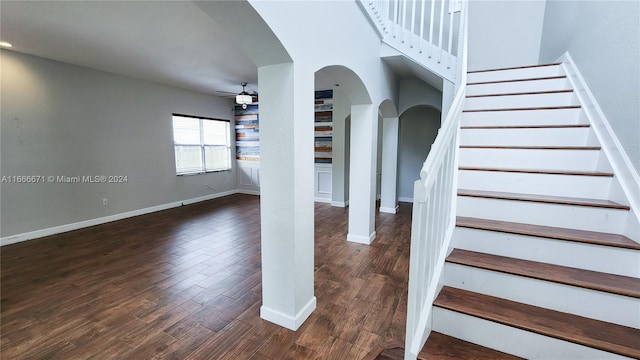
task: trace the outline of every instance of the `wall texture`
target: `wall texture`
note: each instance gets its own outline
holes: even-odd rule
[[[469,1],[468,70],[476,70],[533,64],[537,63],[540,46],[543,20],[545,12],[545,1],[539,0],[531,0],[527,1]]]
[[[564,1],[548,0],[546,7],[540,54],[540,62],[556,61],[564,52],[569,52],[606,116],[637,172],[640,172],[640,10],[640,1]]]
[[[127,183],[47,183],[29,184],[3,183],[1,189],[1,236],[5,237],[200,197],[236,189],[236,170],[195,176],[175,176],[175,170],[171,114],[179,113],[227,119],[233,119],[231,100],[138,80],[4,50],[0,52],[1,70],[1,176],[33,175],[54,176],[127,176]],[[105,197],[109,204],[102,205]]]

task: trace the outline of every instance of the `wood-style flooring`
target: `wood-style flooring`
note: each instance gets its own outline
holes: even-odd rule
[[[377,239],[369,246],[346,242],[348,210],[317,203],[315,214],[315,292],[318,307],[296,333],[260,319],[261,280],[259,197],[238,194],[227,197],[7,246],[1,248],[0,359],[19,359],[360,359],[376,346],[394,341],[404,341],[410,232],[410,205],[402,203],[398,214],[376,214]]]

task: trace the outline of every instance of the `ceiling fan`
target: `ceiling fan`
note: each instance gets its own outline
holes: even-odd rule
[[[250,93],[246,91],[247,82],[241,82],[242,90],[239,94],[223,91],[215,91],[221,94],[226,94],[222,97],[234,97],[236,104],[242,105],[242,108],[245,109],[247,108],[248,104],[258,101],[258,93],[254,90]]]

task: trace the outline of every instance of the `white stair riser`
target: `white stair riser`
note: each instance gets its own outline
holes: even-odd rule
[[[640,251],[628,249],[605,246],[569,241],[531,236],[468,228],[456,227],[452,241],[453,247],[467,250],[552,264],[620,275],[640,278]],[[607,259],[617,259],[612,261]]]
[[[475,95],[498,94],[519,92],[546,91],[566,90],[571,88],[571,84],[567,78],[560,78],[558,79],[534,80],[530,81],[504,82],[489,84],[472,84],[467,86],[466,95]]]
[[[503,145],[526,146],[594,146],[598,144],[594,141],[590,141],[589,135],[591,130],[588,128],[527,128],[525,129],[462,129],[460,132],[460,145]]]
[[[494,125],[500,126],[505,125],[558,125],[567,124],[588,123],[585,119],[581,109],[579,108],[571,108],[567,109],[541,110],[497,111],[499,112],[463,112],[461,118],[461,125],[466,126],[471,126]]]
[[[467,167],[491,167],[521,169],[536,169],[559,170],[586,171],[595,171],[598,158],[601,152],[597,150],[542,150],[520,149],[494,149],[472,148],[461,148],[459,152],[459,165]]]
[[[565,175],[520,173],[488,171],[460,170],[458,187],[464,189],[510,192],[556,196],[602,199],[608,199],[609,192],[613,179],[612,177],[593,176]]]
[[[469,83],[490,81],[522,79],[546,77],[565,75],[561,65],[554,65],[552,66],[532,67],[520,69],[501,70],[497,71],[475,72],[468,73],[467,80]]]
[[[543,107],[559,106],[578,105],[579,103],[574,93],[554,93],[550,94],[537,94],[517,95],[501,96],[479,97],[470,97],[466,99],[464,109],[493,109],[516,108]]]
[[[620,360],[629,358],[584,346],[534,333],[445,309],[433,307],[433,330],[451,336],[467,341],[504,352],[529,359],[567,359]]]
[[[445,267],[445,285],[540,307],[631,327],[640,328],[640,310],[637,299],[593,290],[525,277],[451,263],[447,263]]]
[[[534,202],[479,198],[464,196],[458,196],[457,201],[458,216],[476,217],[488,219],[532,224],[611,233],[623,233],[628,211],[614,209],[540,203]]]

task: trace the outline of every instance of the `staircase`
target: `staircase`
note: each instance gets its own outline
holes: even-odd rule
[[[611,359],[640,358],[640,234],[625,234],[626,229],[638,229],[628,224],[637,220],[626,201],[611,201],[611,194],[621,193],[618,181],[565,74],[562,63],[469,72],[463,113],[461,117],[456,222],[451,243],[453,249],[447,257],[443,272],[443,285],[433,304],[431,334],[419,357],[434,358],[433,351],[447,336],[516,356],[531,359]]]

